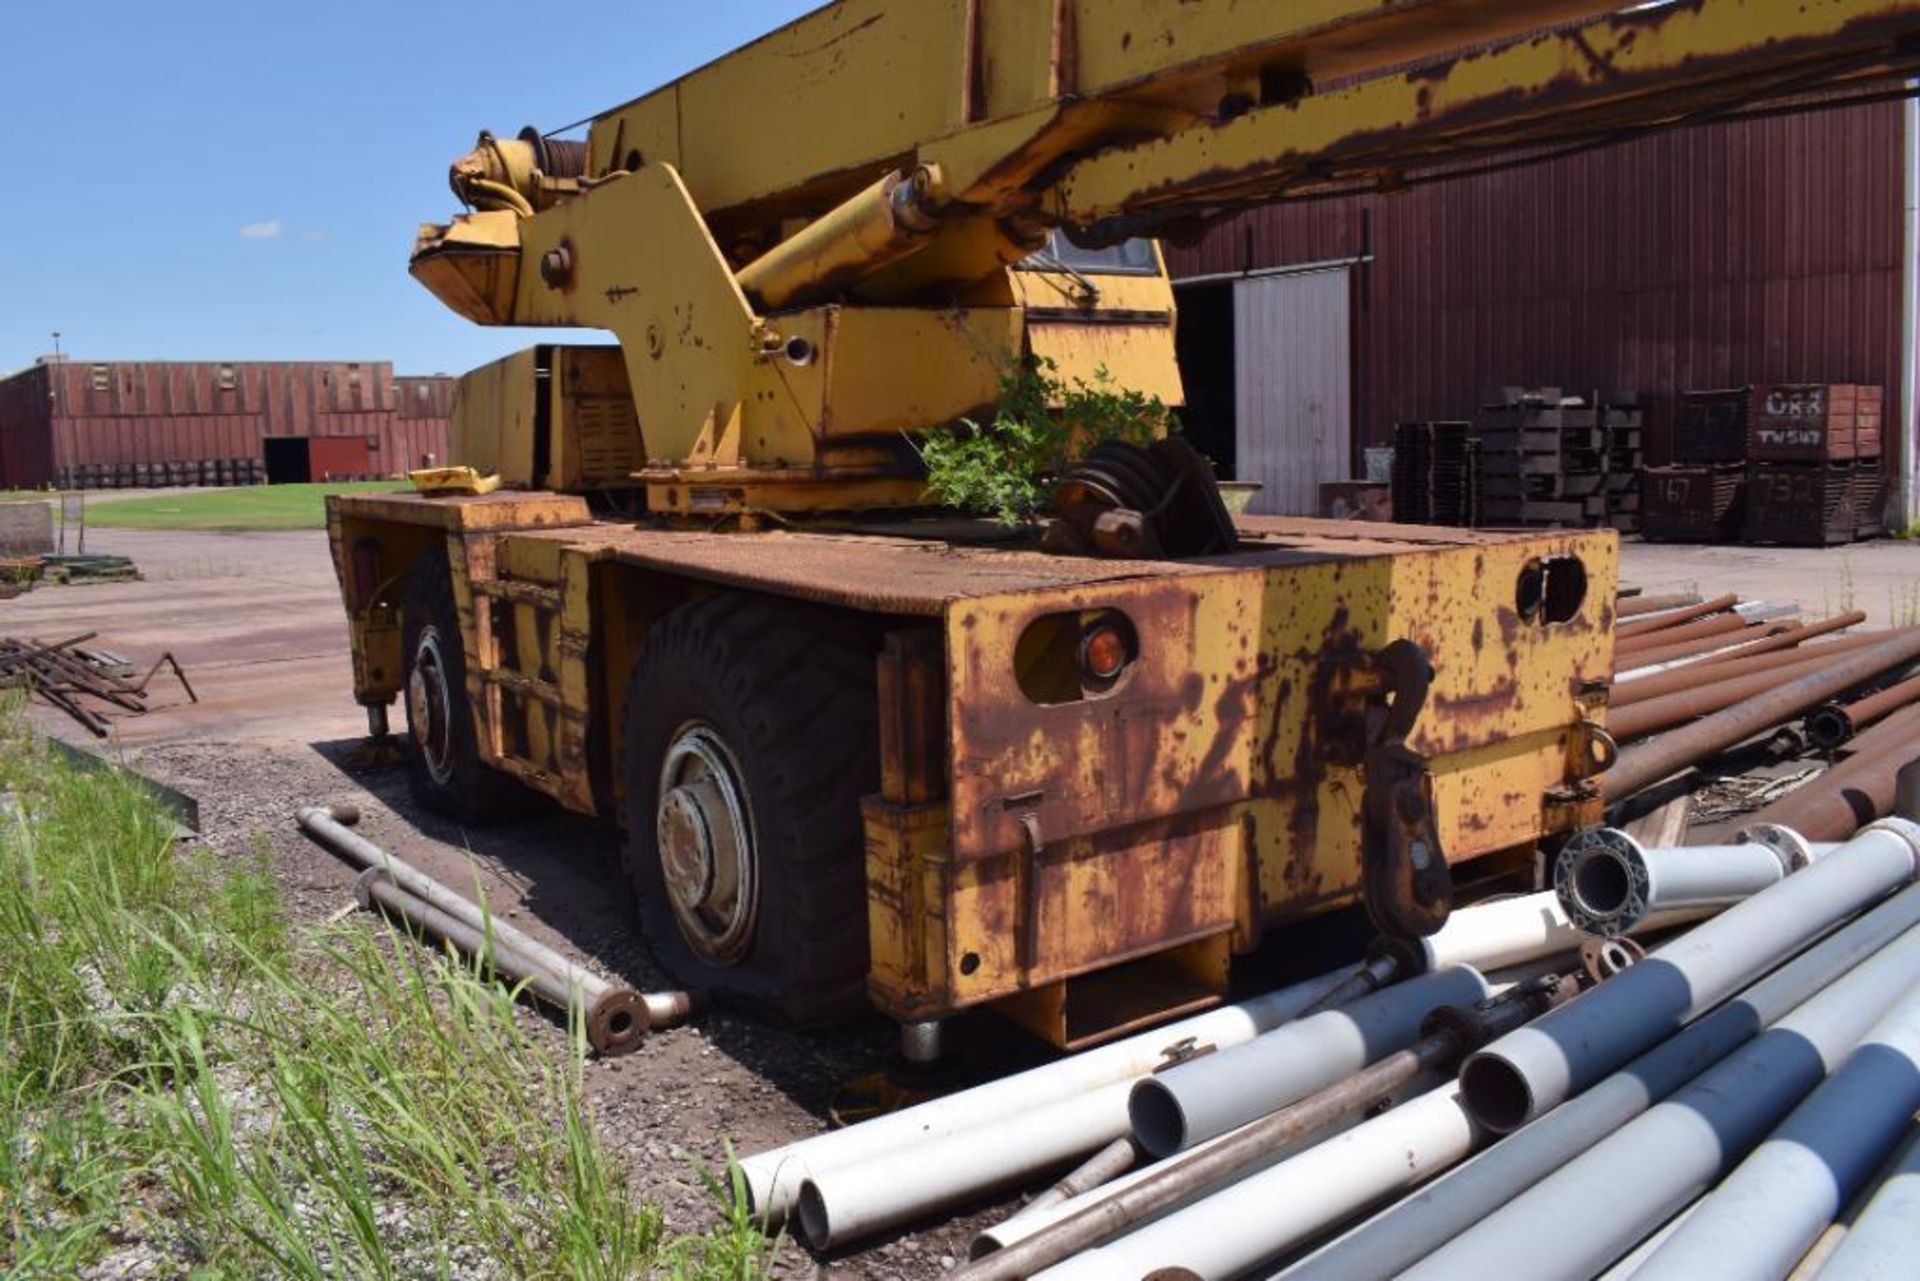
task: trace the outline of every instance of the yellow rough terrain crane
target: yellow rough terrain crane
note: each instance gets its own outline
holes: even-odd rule
[[[841,0],[593,122],[584,140],[484,135],[451,176],[470,212],[420,230],[411,271],[452,309],[481,324],[597,327],[617,346],[535,346],[460,380],[451,460],[503,478],[497,493],[335,497],[328,522],[354,641],[355,691],[378,732],[404,694],[414,786],[425,804],[468,821],[501,816],[537,794],[579,813],[616,816],[646,937],[680,980],[805,1025],[873,1007],[921,1031],[954,1012],[990,1004],[1058,1045],[1080,1045],[1220,998],[1232,959],[1275,927],[1361,899],[1386,933],[1427,934],[1446,918],[1455,876],[1527,875],[1538,843],[1598,819],[1618,548],[1611,532],[1506,534],[1224,515],[1207,466],[1177,440],[1099,450],[1064,479],[1055,538],[1022,540],[931,510],[916,435],[992,411],[1007,369],[1033,357],[1180,404],[1173,294],[1154,236],[1185,236],[1259,202],[1401,187],[1516,157],[1536,157],[1826,93],[1877,90],[1907,73],[1920,0],[1697,0],[1636,6],[1565,0]]]

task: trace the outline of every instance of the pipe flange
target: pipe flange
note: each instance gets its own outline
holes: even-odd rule
[[[587,1007],[585,1014],[585,1030],[588,1041],[601,1056],[611,1057],[627,1054],[637,1049],[645,1039],[651,1025],[648,1007],[640,995],[628,988],[618,987],[609,990]]]
[[[1741,830],[1736,837],[1740,843],[1758,844],[1767,848],[1779,858],[1785,875],[1790,875],[1809,866],[1815,856],[1813,846],[1794,829],[1778,824],[1758,824]]]
[[[1577,834],[1563,848],[1556,861],[1554,881],[1556,896],[1572,924],[1585,932],[1609,936],[1624,933],[1648,915],[1651,880],[1643,847],[1634,838],[1615,828],[1596,828]]]
[[[1616,976],[1646,957],[1645,948],[1634,940],[1621,936],[1589,939],[1582,944],[1579,953],[1583,971],[1591,982],[1596,985]]]

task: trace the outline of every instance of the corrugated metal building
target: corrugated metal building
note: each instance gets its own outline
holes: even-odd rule
[[[126,484],[136,475],[150,484],[181,476],[180,464],[251,464],[274,480],[391,475],[446,459],[452,380],[446,376],[396,377],[389,362],[90,362],[64,360],[39,364],[0,383],[0,488],[101,483]],[[244,474],[249,468],[230,465],[223,474]]]
[[[1215,228],[1197,246],[1168,250],[1182,301],[1182,357],[1190,388],[1189,430],[1223,462],[1250,446],[1263,457],[1236,459],[1241,475],[1275,469],[1272,458],[1315,454],[1330,422],[1350,420],[1341,472],[1312,481],[1361,476],[1363,447],[1390,443],[1395,422],[1469,418],[1502,385],[1639,391],[1648,410],[1649,462],[1668,457],[1676,391],[1776,381],[1872,383],[1887,388],[1889,448],[1913,449],[1912,418],[1896,414],[1904,365],[1906,107],[1890,102],[1680,130],[1565,159],[1388,194],[1271,207]],[[1327,354],[1309,385],[1286,390],[1295,408],[1275,408],[1273,348],[1233,319],[1258,314],[1267,332],[1314,328],[1307,340]],[[1217,279],[1289,266],[1333,273],[1351,308],[1325,307],[1326,282]],[[1249,403],[1266,405],[1265,418],[1247,419]]]

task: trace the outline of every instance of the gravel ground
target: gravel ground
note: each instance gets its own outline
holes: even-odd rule
[[[483,891],[494,910],[575,960],[644,989],[671,986],[641,942],[618,864],[611,825],[560,813],[495,828],[464,828],[415,807],[400,769],[355,773],[345,765],[365,722],[352,700],[345,628],[323,533],[232,534],[90,531],[88,549],[132,555],[146,577],[144,582],[36,591],[8,605],[7,631],[30,635],[99,631],[98,644],[144,662],[169,649],[185,662],[202,702],[190,705],[163,686],[152,713],[116,722],[117,747],[137,769],[197,798],[206,843],[234,856],[268,845],[293,915],[314,922],[351,907],[354,869],[300,835],[292,817],[305,804],[350,802],[362,808],[364,834],[464,892]],[[682,1028],[657,1033],[631,1057],[589,1063],[586,1089],[609,1148],[676,1230],[696,1230],[715,1213],[699,1170],[723,1170],[728,1144],[742,1156],[822,1131],[841,1088],[885,1066],[895,1046],[894,1030],[880,1022],[832,1033],[798,1035],[726,1012],[713,1012]],[[943,1225],[816,1261],[791,1241],[781,1250],[780,1272],[793,1276],[924,1277],[955,1266],[974,1232],[1008,1212],[1004,1201],[980,1206]],[[956,1020],[961,1077],[998,1075],[1045,1052],[996,1018]],[[101,748],[56,712],[36,708],[37,725],[82,747]],[[566,1053],[565,1023],[551,1017],[528,1018],[558,1058]]]
[[[359,804],[365,835],[465,892],[478,886],[496,911],[578,961],[644,989],[669,985],[637,937],[613,852],[613,832],[594,822],[561,813],[488,830],[463,828],[415,809],[399,769],[353,774],[343,764],[350,742],[303,746],[205,740],[157,744],[137,750],[132,765],[199,799],[204,842],[235,856],[268,846],[294,916],[316,922],[352,906],[353,868],[305,838],[293,824],[296,809],[315,802]],[[713,1012],[684,1027],[657,1032],[631,1057],[588,1062],[586,1090],[608,1149],[677,1230],[694,1231],[710,1221],[715,1209],[699,1173],[724,1167],[728,1142],[743,1155],[821,1131],[839,1088],[885,1063],[894,1044],[890,1029],[879,1022],[835,1033],[799,1035],[727,1012]],[[925,1277],[957,1265],[973,1232],[1007,1213],[1005,1206],[985,1206],[941,1226],[872,1243],[819,1262],[789,1241],[780,1254],[778,1273],[787,1276]],[[564,1022],[548,1016],[527,1021],[558,1057],[567,1052]],[[1007,1035],[984,1023],[971,1059],[988,1059]],[[1033,1046],[1002,1046],[1014,1053],[1034,1053]]]

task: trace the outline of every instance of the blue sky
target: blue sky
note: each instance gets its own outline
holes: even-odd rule
[[[0,187],[0,372],[30,364],[60,330],[63,351],[87,359],[392,359],[401,372],[458,372],[533,341],[531,331],[476,327],[445,310],[404,272],[415,226],[455,212],[445,170],[483,127],[510,134],[528,123],[548,130],[619,104],[817,6],[817,0],[571,0],[556,4],[423,0],[172,0],[22,0],[6,6],[4,71],[0,71],[0,153],[8,157]]]

